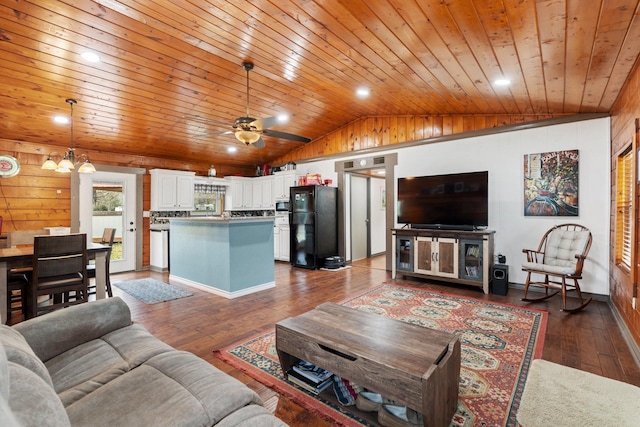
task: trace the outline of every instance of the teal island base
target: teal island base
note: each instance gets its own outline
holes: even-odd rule
[[[273,217],[250,217],[238,219],[208,218],[177,218],[171,220],[169,245],[170,257],[170,280],[228,298],[234,298],[275,287]]]

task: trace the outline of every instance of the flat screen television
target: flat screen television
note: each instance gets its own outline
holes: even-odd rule
[[[398,223],[408,224],[415,228],[470,229],[480,229],[488,226],[488,171],[473,172],[428,176],[398,178],[397,218]]]

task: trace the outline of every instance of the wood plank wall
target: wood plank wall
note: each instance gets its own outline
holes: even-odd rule
[[[371,148],[411,141],[415,141],[502,126],[511,125],[564,116],[565,115],[535,115],[450,115],[428,116],[387,116],[367,117],[356,120],[333,132],[304,145],[288,154],[273,161],[273,164],[277,164],[306,159],[310,159],[334,154],[345,153]]]
[[[46,146],[20,141],[0,139],[0,153],[13,156],[20,162],[21,168],[17,176],[0,180],[0,215],[3,219],[2,224],[2,233],[15,230],[41,229],[45,227],[70,226],[71,218],[71,202],[70,175],[40,169],[50,152],[64,153],[64,149],[56,146]],[[76,150],[76,155],[87,154],[95,165],[103,165],[152,169],[156,168],[195,171],[198,176],[206,176],[209,166],[209,162],[192,163],[156,158],[86,150]],[[149,252],[149,219],[144,217],[143,232],[143,265],[147,267],[150,263]],[[254,168],[234,168],[221,165],[216,167],[220,176],[237,174],[248,175],[255,173]],[[150,210],[150,174],[145,174],[143,181],[143,210]]]
[[[640,118],[640,99],[638,95],[640,88],[640,67],[636,63],[636,68],[627,81],[616,102],[611,114],[611,179],[612,185],[610,201],[611,205],[610,266],[610,291],[612,302],[620,313],[625,323],[633,335],[636,344],[640,347],[640,308],[632,308],[633,288],[633,282],[629,272],[616,266],[615,261],[615,222],[617,185],[616,174],[617,159],[630,145],[633,139],[635,130],[635,120]],[[640,216],[636,210],[636,235],[640,229]],[[640,253],[640,242],[636,242],[634,246],[637,259]],[[636,205],[640,206],[640,199]]]

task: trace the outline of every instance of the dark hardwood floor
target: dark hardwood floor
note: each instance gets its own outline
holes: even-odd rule
[[[268,408],[284,421],[293,426],[327,426],[331,424],[299,406],[286,397],[281,396],[213,356],[212,351],[269,329],[279,320],[305,312],[326,301],[338,302],[385,282],[447,292],[481,299],[549,310],[549,316],[542,358],[551,361],[640,386],[640,369],[618,327],[608,304],[601,301],[594,301],[583,311],[573,314],[566,314],[560,311],[560,298],[556,297],[547,302],[532,304],[520,302],[523,291],[511,288],[507,296],[484,295],[479,288],[449,284],[438,284],[414,280],[392,280],[390,272],[385,271],[382,256],[371,259],[354,262],[351,269],[334,272],[293,268],[287,263],[276,262],[276,288],[230,300],[192,288],[188,288],[195,296],[153,305],[145,304],[114,287],[114,295],[120,296],[130,305],[134,320],[142,324],[156,336],[174,347],[192,352],[245,383],[259,393]],[[151,277],[170,283],[168,273],[144,272],[112,274],[112,283],[136,278]]]

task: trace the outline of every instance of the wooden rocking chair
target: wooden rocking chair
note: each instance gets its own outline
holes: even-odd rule
[[[560,224],[547,231],[540,242],[537,250],[522,249],[528,259],[522,266],[522,270],[527,272],[523,301],[533,302],[545,300],[557,294],[562,291],[562,311],[571,312],[579,311],[591,302],[592,298],[583,299],[578,281],[582,276],[583,266],[592,242],[592,235],[589,229],[577,224]],[[545,295],[538,298],[527,297],[530,284],[545,287]],[[574,308],[567,308],[567,291],[576,291],[581,304]],[[532,274],[543,275],[543,281],[531,281]],[[550,294],[549,289],[556,290]]]

